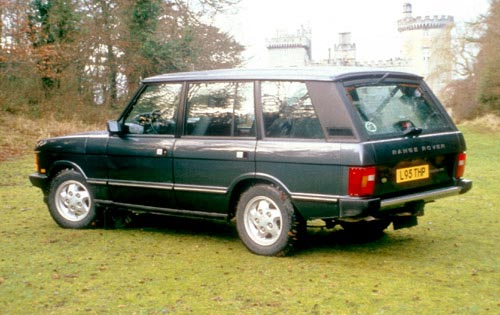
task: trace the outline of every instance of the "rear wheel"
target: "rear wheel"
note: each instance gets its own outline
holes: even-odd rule
[[[92,223],[96,216],[96,211],[92,196],[84,177],[76,171],[67,169],[62,171],[55,176],[51,183],[49,191],[49,212],[58,225],[65,228],[82,228],[87,227]]]
[[[237,227],[240,238],[246,247],[252,252],[259,255],[272,256],[284,256],[291,252],[298,239],[298,234],[302,227],[303,221],[297,218],[292,204],[289,197],[283,192],[274,186],[268,185],[257,185],[250,188],[245,192],[241,196],[237,206]]]

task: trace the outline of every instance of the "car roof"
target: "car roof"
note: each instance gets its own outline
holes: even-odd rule
[[[247,69],[241,68],[199,71],[172,73],[163,74],[146,78],[141,82],[146,83],[173,82],[194,81],[212,81],[235,80],[285,80],[308,81],[335,81],[359,78],[396,77],[400,77],[416,79],[421,79],[421,77],[413,74],[402,72],[363,68],[345,67],[313,67],[309,68],[286,68],[264,69]]]

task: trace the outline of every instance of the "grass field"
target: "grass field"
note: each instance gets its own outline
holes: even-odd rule
[[[40,191],[30,186],[27,176],[34,168],[31,155],[0,162],[0,314],[500,314],[500,308],[500,157],[500,135],[471,126],[463,127],[469,147],[466,176],[474,181],[474,188],[470,193],[429,204],[417,227],[398,231],[388,230],[382,238],[371,242],[353,242],[340,230],[323,230],[310,227],[306,245],[292,257],[280,258],[261,257],[249,253],[239,241],[233,225],[219,222],[170,219],[164,219],[129,228],[113,229],[68,230],[59,228],[49,216]]]

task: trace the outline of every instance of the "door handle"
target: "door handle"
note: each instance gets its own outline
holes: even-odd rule
[[[248,159],[248,152],[241,151],[237,151],[236,154],[236,158],[239,159]]]
[[[156,155],[158,156],[162,156],[167,155],[168,151],[166,148],[160,148],[156,149]]]

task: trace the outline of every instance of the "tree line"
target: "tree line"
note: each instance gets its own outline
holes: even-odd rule
[[[459,78],[451,82],[447,88],[444,100],[447,106],[452,109],[454,117],[458,120],[470,120],[488,114],[500,115],[500,4],[500,0],[491,0],[488,13],[469,25],[465,31],[458,38],[451,52],[451,58],[455,65],[455,71]]]
[[[3,111],[17,112],[22,110],[36,115],[46,110],[69,112],[79,111],[84,112],[90,107],[109,108],[124,106],[121,100],[128,99],[142,78],[159,73],[235,67],[242,62],[241,53],[245,48],[210,22],[213,17],[227,9],[239,0],[17,0],[3,0],[0,4],[0,100]]]
[[[136,88],[141,78],[160,73],[235,67],[241,64],[244,47],[209,21],[229,8],[240,0],[1,0],[0,5],[0,108],[2,112],[27,113],[33,116],[57,115],[63,119],[69,116],[86,117],[94,110],[101,117],[104,109],[110,113],[121,108]],[[489,113],[500,114],[500,16],[500,0],[491,0],[489,12],[466,29],[451,48],[448,58],[453,61],[457,79],[449,84],[443,98],[446,105],[453,110],[454,117],[459,120],[475,118]]]

